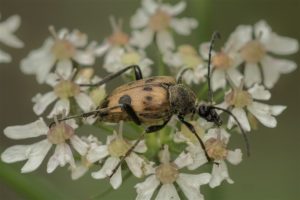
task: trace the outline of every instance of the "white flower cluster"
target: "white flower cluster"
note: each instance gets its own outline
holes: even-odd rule
[[[34,74],[39,84],[47,84],[53,87],[51,91],[33,97],[33,111],[39,116],[48,113],[47,117],[55,121],[48,126],[41,116],[37,121],[23,125],[6,127],[4,133],[8,138],[17,139],[44,137],[41,141],[28,145],[16,145],[8,148],[0,155],[3,162],[10,163],[26,160],[20,172],[24,173],[31,172],[39,167],[54,144],[55,149],[47,164],[47,172],[51,173],[59,166],[69,165],[72,179],[78,179],[90,170],[91,166],[100,166],[99,171],[92,172],[91,176],[96,179],[104,179],[110,177],[109,182],[115,190],[122,185],[122,169],[125,165],[120,165],[120,161],[125,161],[128,168],[135,177],[146,178],[144,182],[136,184],[137,199],[151,199],[158,189],[156,199],[180,199],[179,189],[187,199],[204,199],[199,186],[207,184],[212,188],[219,186],[225,180],[232,185],[226,162],[237,166],[242,160],[242,151],[238,149],[230,150],[229,141],[231,134],[239,124],[244,131],[248,132],[257,128],[259,122],[267,127],[273,128],[277,126],[276,117],[285,110],[286,106],[261,103],[272,98],[269,90],[278,82],[280,75],[292,72],[297,66],[295,62],[281,58],[283,56],[298,52],[298,40],[277,35],[263,19],[254,25],[240,25],[231,34],[224,46],[219,51],[213,50],[211,57],[211,79],[212,91],[225,93],[217,106],[230,112],[238,119],[239,123],[230,115],[225,126],[217,126],[193,115],[189,122],[195,129],[198,135],[202,139],[205,149],[201,147],[197,138],[185,125],[173,120],[167,125],[171,128],[161,130],[164,139],[155,140],[154,145],[160,145],[160,150],[155,151],[157,160],[148,154],[153,147],[153,141],[146,137],[139,142],[127,139],[127,135],[131,134],[130,130],[134,130],[129,123],[119,122],[119,131],[110,131],[105,144],[92,135],[79,137],[76,130],[84,125],[110,130],[110,123],[96,122],[97,115],[77,120],[72,119],[60,120],[58,116],[66,117],[86,113],[91,113],[101,106],[107,96],[105,85],[90,88],[85,86],[104,80],[95,75],[93,66],[97,57],[103,57],[103,68],[110,73],[115,73],[130,65],[139,65],[144,76],[149,76],[154,70],[151,65],[156,62],[157,54],[151,59],[147,57],[147,47],[152,45],[156,47],[159,54],[159,68],[167,68],[173,75],[186,68],[191,68],[183,76],[184,83],[192,86],[207,82],[209,51],[210,43],[200,44],[198,52],[192,44],[183,44],[176,47],[173,32],[183,35],[190,35],[192,30],[198,26],[196,19],[176,17],[186,9],[186,2],[182,1],[174,5],[167,4],[153,0],[142,0],[142,7],[137,10],[130,22],[133,34],[127,34],[122,28],[122,21],[110,17],[113,32],[100,44],[94,41],[89,42],[86,34],[77,30],[69,31],[64,28],[57,32],[51,25],[50,29],[52,36],[46,39],[42,47],[29,53],[21,62],[21,70],[26,74]],[[15,16],[0,25],[0,41],[14,47],[21,47],[22,43],[12,34],[19,25],[19,18]],[[195,170],[207,163],[207,156],[212,159],[210,172],[198,174]],[[0,51],[0,62],[11,60],[8,55]],[[74,154],[79,154],[81,159],[75,159]],[[183,144],[182,149],[177,149],[179,143]],[[48,112],[47,108],[54,104],[52,109]],[[206,99],[203,95],[197,98]]]

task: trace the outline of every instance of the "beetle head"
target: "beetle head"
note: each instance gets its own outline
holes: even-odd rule
[[[198,112],[199,116],[205,119],[209,122],[214,122],[217,126],[221,126],[222,125],[222,121],[220,117],[216,111],[216,110],[211,107],[207,105],[200,105],[198,108]]]

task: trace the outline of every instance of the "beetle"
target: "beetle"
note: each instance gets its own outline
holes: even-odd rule
[[[208,104],[198,104],[196,95],[189,87],[182,83],[183,74],[190,69],[186,68],[180,72],[176,79],[170,76],[155,76],[147,78],[143,78],[141,70],[138,65],[133,65],[126,67],[115,73],[108,75],[96,84],[81,84],[80,87],[90,87],[99,86],[121,75],[129,70],[134,70],[135,77],[135,81],[124,84],[114,89],[100,104],[96,110],[78,115],[66,117],[59,120],[60,121],[74,118],[94,116],[99,118],[100,121],[109,122],[132,121],[138,125],[146,125],[145,130],[122,158],[116,167],[112,171],[111,178],[125,159],[142,139],[146,133],[150,133],[158,131],[164,127],[169,121],[173,115],[177,116],[180,122],[184,124],[197,138],[203,150],[208,161],[212,161],[207,153],[203,142],[195,130],[192,124],[185,120],[185,116],[197,114],[209,122],[213,122],[217,126],[222,126],[222,121],[216,110],[220,110],[232,116],[237,123],[243,134],[246,144],[248,155],[249,153],[249,144],[245,133],[236,117],[230,111],[213,105],[213,100],[210,83],[210,74],[211,52],[216,38],[220,37],[216,31],[212,37],[209,50],[208,71]]]

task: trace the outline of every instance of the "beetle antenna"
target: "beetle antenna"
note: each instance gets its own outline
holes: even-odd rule
[[[234,114],[230,111],[226,109],[214,106],[211,106],[209,107],[214,109],[223,111],[229,115],[233,117],[239,127],[241,131],[245,142],[247,154],[248,158],[250,155],[250,145],[249,140],[246,133],[242,127],[240,123]]]
[[[179,72],[177,77],[176,78],[176,82],[177,84],[181,84],[182,82],[183,75],[188,71],[193,69],[189,67],[187,67],[185,68]]]
[[[208,100],[210,103],[211,106],[213,102],[213,95],[211,87],[211,80],[210,82],[211,74],[211,54],[214,47],[214,44],[216,39],[220,39],[221,37],[220,33],[216,31],[215,31],[212,36],[210,43],[209,51],[208,68],[208,76],[207,74],[208,78]]]

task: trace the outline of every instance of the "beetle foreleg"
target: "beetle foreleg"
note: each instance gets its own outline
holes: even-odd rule
[[[128,66],[115,73],[110,74],[105,77],[100,81],[98,83],[92,84],[79,84],[79,86],[86,87],[93,87],[102,85],[111,80],[119,76],[127,71],[132,68],[134,69],[135,75],[135,79],[138,80],[143,79],[142,73],[140,67],[137,65],[131,65],[129,66]]]

